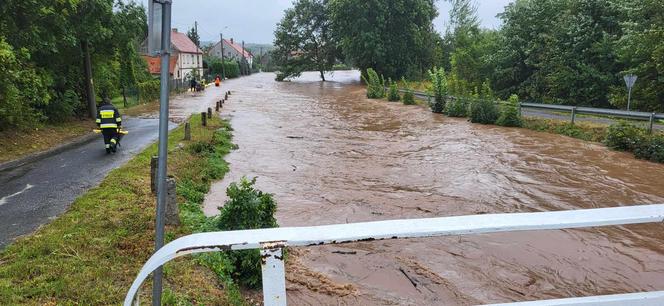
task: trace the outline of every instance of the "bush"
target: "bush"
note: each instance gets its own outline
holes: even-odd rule
[[[620,151],[634,151],[639,144],[644,141],[645,135],[645,131],[624,121],[609,126],[604,143],[610,148]]]
[[[445,105],[444,112],[447,116],[454,117],[466,117],[468,113],[468,100],[465,98],[455,98],[447,101]]]
[[[387,99],[391,102],[397,102],[401,100],[396,82],[392,82],[390,79],[389,84],[390,82],[389,89]]]
[[[523,123],[521,116],[518,109],[518,95],[511,95],[508,101],[508,104],[501,107],[500,115],[496,123],[501,126],[512,127],[522,127]]]
[[[404,105],[415,105],[414,93],[413,92],[412,88],[404,78],[402,78],[402,82],[404,90],[405,90],[402,101]]]
[[[238,63],[234,61],[225,61],[224,64],[225,77],[230,79],[231,78],[236,78],[240,76],[240,67]]]
[[[63,94],[57,93],[54,99],[50,101],[48,105],[46,105],[45,110],[45,114],[50,122],[62,122],[67,120],[74,116],[78,107],[80,104],[80,99],[76,92],[72,90],[68,90]]]
[[[489,124],[493,124],[497,121],[499,114],[498,109],[494,102],[489,100],[480,99],[474,101],[470,103],[469,111],[470,121],[474,123]]]
[[[434,96],[434,101],[430,105],[432,112],[437,113],[442,113],[444,110],[446,97],[448,92],[447,87],[447,82],[444,69],[442,68],[435,68],[431,71],[429,71],[429,75],[432,83],[432,88]]]
[[[276,204],[271,194],[264,193],[254,189],[256,178],[250,181],[243,177],[239,184],[233,183],[228,187],[227,192],[229,199],[220,210],[217,226],[219,230],[228,231],[279,227],[274,216],[276,209]],[[247,250],[243,251],[238,251],[228,252],[227,255],[234,268],[233,277],[238,283],[250,288],[255,288],[261,285],[261,259],[259,250]]]
[[[643,138],[636,146],[634,150],[634,155],[638,158],[649,160],[655,162],[664,163],[664,135],[660,134]]]
[[[159,99],[160,91],[160,80],[148,80],[150,81],[142,82],[138,83],[137,88],[138,86],[138,97],[139,103],[149,103]]]
[[[362,78],[367,85],[367,98],[372,99],[380,99],[385,97],[385,82],[382,76],[379,77],[376,71],[371,68],[369,68],[366,73],[366,77],[362,75]]]

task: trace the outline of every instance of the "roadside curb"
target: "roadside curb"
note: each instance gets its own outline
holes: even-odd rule
[[[78,137],[72,141],[67,143],[48,150],[39,152],[33,153],[21,158],[14,160],[0,163],[0,172],[11,170],[33,162],[41,160],[59,153],[72,148],[85,144],[92,141],[98,137],[98,134],[90,133],[83,136]]]

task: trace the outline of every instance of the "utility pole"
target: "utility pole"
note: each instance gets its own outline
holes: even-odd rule
[[[225,67],[224,50],[224,46],[223,33],[220,33],[220,45],[221,51],[222,69],[222,80],[226,79],[225,78]]]
[[[97,114],[96,103],[93,79],[89,46],[89,41],[86,39],[81,41],[81,46],[84,57],[84,62],[85,84],[87,98],[89,114],[90,118],[96,118]]]
[[[167,186],[166,182],[167,172],[168,137],[169,93],[169,75],[171,35],[171,8],[172,0],[152,0],[151,5],[161,4],[161,47],[159,53],[161,60],[160,83],[159,142],[158,140],[157,198],[156,221],[155,228],[156,232],[155,243],[155,252],[162,248],[164,243],[165,210],[166,206]],[[163,270],[161,266],[153,273],[152,306],[161,306]]]
[[[244,74],[242,75],[248,75],[247,67],[247,63],[246,59],[245,54],[244,39],[242,42],[242,59]]]

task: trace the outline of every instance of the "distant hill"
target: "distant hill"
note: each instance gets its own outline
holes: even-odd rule
[[[263,54],[264,54],[274,49],[274,46],[271,44],[265,44],[249,43],[245,43],[245,48],[249,50],[252,54],[256,55],[260,55],[262,49]]]

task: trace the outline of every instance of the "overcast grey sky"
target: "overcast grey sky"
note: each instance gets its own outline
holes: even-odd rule
[[[198,30],[203,41],[219,41],[219,31],[224,33],[225,38],[233,37],[237,40],[254,43],[271,43],[273,39],[273,31],[283,15],[283,11],[292,6],[292,0],[173,0],[173,26],[183,33],[193,26],[195,21],[198,21]],[[478,8],[478,14],[484,27],[495,28],[500,27],[500,20],[494,16],[503,11],[504,6],[513,0],[477,0]],[[444,31],[446,20],[448,21],[449,3],[442,0],[438,0],[439,16],[434,22],[435,29],[440,32]],[[147,7],[148,0],[139,0]]]

